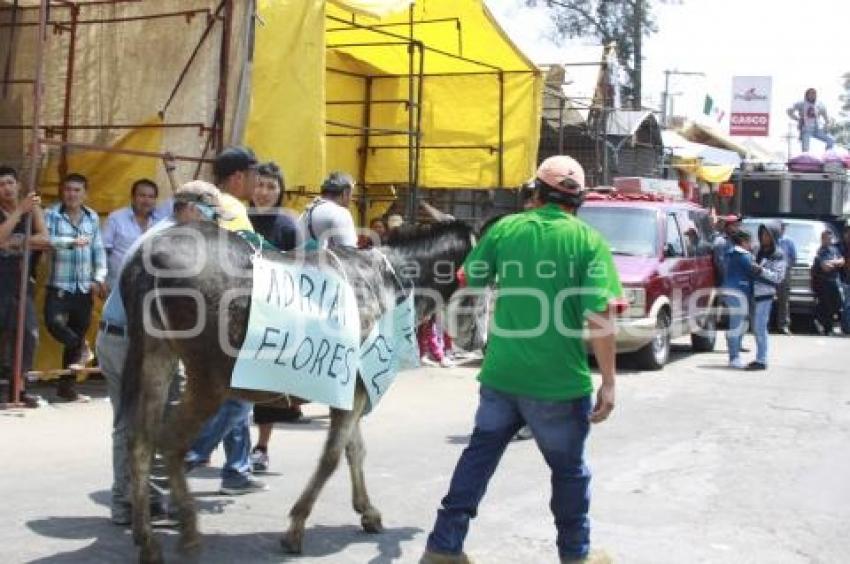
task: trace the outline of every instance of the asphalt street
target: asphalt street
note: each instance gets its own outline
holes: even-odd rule
[[[764,374],[726,370],[724,352],[692,355],[686,345],[677,346],[671,364],[662,372],[637,372],[624,365],[618,381],[618,406],[611,420],[593,429],[589,457],[594,472],[592,509],[594,545],[607,551],[619,563],[842,563],[850,560],[850,342],[845,338],[774,337],[770,370]],[[270,491],[234,498],[218,496],[220,450],[211,467],[194,472],[190,481],[200,508],[203,550],[195,562],[416,563],[457,457],[468,440],[477,399],[476,367],[469,366],[451,369],[421,369],[403,374],[375,413],[366,419],[367,481],[374,504],[382,511],[386,531],[378,536],[363,534],[351,506],[347,470],[340,468],[323,493],[308,524],[304,556],[282,555],[277,541],[287,525],[287,514],[317,461],[328,423],[320,407],[307,405],[308,424],[280,425],[272,438]],[[89,404],[54,404],[41,410],[0,412],[0,443],[3,449],[0,485],[0,563],[119,563],[135,561],[136,555],[129,533],[108,521],[111,410],[101,381],[85,385],[95,397]],[[479,563],[557,563],[552,520],[548,510],[549,476],[532,440],[510,445],[468,537],[467,550]],[[162,530],[168,562],[180,562],[174,531]]]

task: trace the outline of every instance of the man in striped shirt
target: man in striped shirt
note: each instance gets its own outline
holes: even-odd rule
[[[104,299],[108,292],[105,282],[107,275],[107,258],[102,239],[98,216],[96,211],[84,205],[88,186],[87,178],[79,174],[69,174],[60,185],[60,203],[48,210],[45,219],[52,249],[50,277],[47,284],[47,293],[45,301],[45,318],[48,332],[64,346],[63,367],[79,370],[86,366],[94,357],[85,339],[90,323],[94,295]],[[75,376],[71,375],[60,377],[56,395],[61,399],[69,401],[87,400],[74,389]]]

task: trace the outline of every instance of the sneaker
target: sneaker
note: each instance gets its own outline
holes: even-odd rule
[[[443,368],[451,368],[455,367],[455,363],[448,356],[444,356],[442,360],[440,361],[439,365]]]
[[[252,466],[253,472],[258,473],[263,473],[268,471],[269,465],[269,457],[266,451],[260,449],[255,447],[250,454],[250,459]]]
[[[746,366],[745,370],[750,371],[762,371],[767,369],[765,364],[757,361],[753,361]]]
[[[424,366],[436,367],[439,366],[429,355],[423,355],[420,359],[421,364]]]
[[[789,327],[784,327],[779,330],[780,334],[787,336],[789,336],[794,335]]]
[[[814,321],[814,325],[816,333],[821,336],[825,336],[827,333],[826,329],[822,323],[819,320],[815,319]]]
[[[528,425],[525,425],[518,431],[514,437],[514,441],[522,441],[532,439],[533,437],[532,431]]]
[[[605,552],[600,550],[591,550],[589,554],[583,558],[561,557],[560,560],[561,564],[613,564],[613,558]]]
[[[35,394],[31,394],[25,391],[22,391],[19,396],[19,400],[21,404],[25,405],[25,407],[35,409],[47,404],[47,402],[40,396]]]
[[[238,481],[229,482],[224,480],[220,489],[220,493],[223,495],[241,495],[263,491],[267,491],[269,489],[267,484],[252,477],[245,477]]]
[[[111,522],[118,526],[129,526],[132,522],[132,511],[129,503],[120,503],[111,506]]]
[[[729,367],[733,369],[742,369],[747,368],[745,364],[740,358],[736,358],[729,361]]]
[[[69,364],[68,369],[77,371],[82,370],[88,366],[95,358],[93,353],[88,343],[84,341],[82,348],[76,361]]]
[[[473,562],[465,553],[455,554],[440,553],[429,550],[426,549],[421,558],[418,564],[472,564]]]
[[[195,459],[185,459],[184,462],[184,473],[188,474],[200,467],[205,467],[209,465],[209,460]]]

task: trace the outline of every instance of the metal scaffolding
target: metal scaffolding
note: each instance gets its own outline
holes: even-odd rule
[[[10,28],[10,43],[14,43],[15,35],[20,28],[36,28],[34,78],[11,77],[11,63],[15,50],[10,48],[3,63],[0,98],[7,98],[12,86],[32,86],[32,118],[30,124],[0,124],[0,130],[24,130],[30,132],[27,154],[29,163],[25,186],[25,196],[37,192],[43,147],[57,145],[60,149],[59,172],[61,177],[68,173],[68,149],[76,149],[158,159],[168,158],[197,164],[196,178],[203,163],[213,162],[206,157],[210,150],[219,150],[224,147],[225,118],[227,114],[234,0],[221,0],[215,10],[203,9],[183,10],[113,18],[82,18],[87,8],[107,5],[153,3],[149,0],[40,0],[38,6],[20,6],[17,0],[10,6],[0,6],[1,11],[11,10],[10,22],[0,23],[0,28]],[[158,113],[163,119],[205,42],[219,23],[221,29],[218,92],[214,118],[211,124],[177,122],[157,124],[71,124],[77,31],[80,26],[109,24],[170,18],[185,18],[187,22],[198,16],[206,16],[207,24],[167,100]],[[104,130],[138,128],[196,129],[208,138],[201,156],[185,155],[124,149],[97,144],[71,142],[69,132],[76,130]],[[43,124],[46,52],[51,28],[55,34],[68,33],[70,37],[67,57],[62,124]],[[32,214],[27,214],[25,221],[17,318],[9,401],[2,406],[17,406],[23,385],[23,351],[25,316],[29,270],[30,239],[32,231]],[[37,21],[20,21],[19,13],[37,10]],[[50,376],[72,374],[67,370],[50,370]],[[95,369],[86,369],[87,374]]]

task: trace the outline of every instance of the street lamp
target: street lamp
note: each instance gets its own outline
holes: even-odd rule
[[[668,109],[670,99],[669,86],[670,76],[705,76],[705,73],[701,72],[687,71],[669,70],[665,70],[665,86],[662,98],[663,99],[662,116],[662,122],[665,127],[668,125],[669,114]]]

